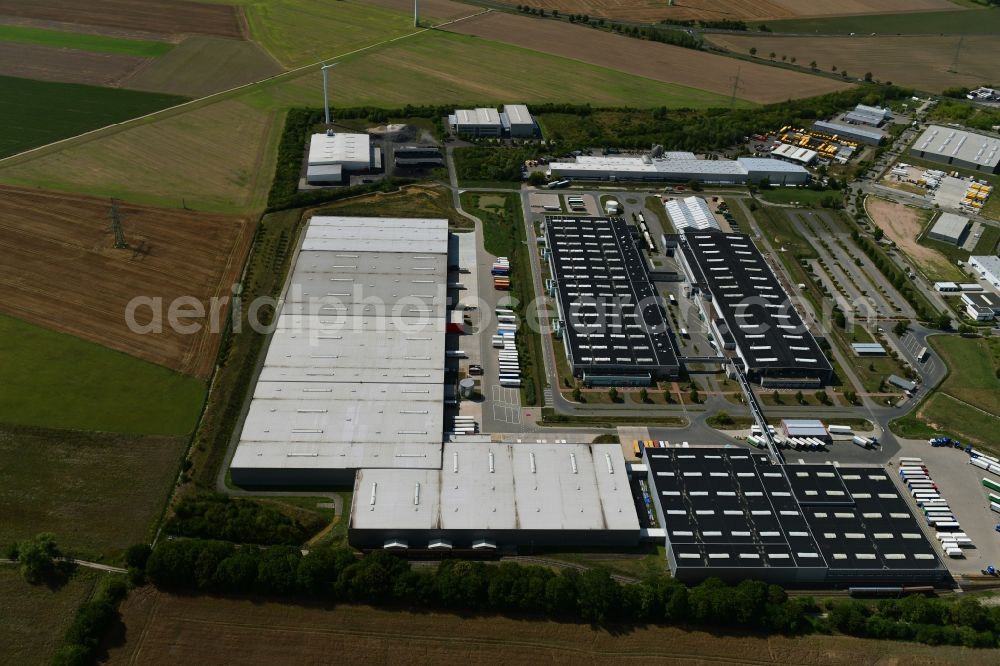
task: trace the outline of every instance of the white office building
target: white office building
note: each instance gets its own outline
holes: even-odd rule
[[[968,266],[974,271],[983,279],[989,283],[995,288],[1000,289],[1000,258],[995,255],[979,255],[969,257]]]

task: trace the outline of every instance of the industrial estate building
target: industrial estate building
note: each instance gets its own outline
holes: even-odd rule
[[[891,110],[887,108],[858,104],[855,109],[849,112],[844,116],[844,120],[849,123],[869,125],[877,128],[891,118]]]
[[[744,234],[688,233],[677,237],[682,250],[677,256],[695,294],[700,294],[699,305],[706,322],[710,322],[714,338],[724,349],[733,349],[743,362],[748,377],[766,387],[788,387],[811,388],[826,385],[832,378],[832,366],[808,328],[803,322],[780,283],[750,237]]]
[[[448,116],[448,124],[452,131],[458,134],[477,137],[504,137],[529,139],[538,136],[538,125],[525,105],[519,104],[504,105],[502,112],[492,108],[460,109]]]
[[[975,256],[970,256],[968,263],[969,268],[976,272],[981,278],[989,283],[995,288],[1000,289],[1000,257],[993,255],[977,255]]]
[[[770,153],[773,157],[806,166],[812,164],[816,159],[818,155],[817,151],[803,147],[785,143],[781,143]]]
[[[335,217],[315,216],[309,221],[295,260],[231,466],[232,482],[242,485],[324,485],[352,483],[355,470],[364,467],[437,468],[441,465],[448,254],[448,220]]]
[[[350,173],[361,173],[381,168],[381,150],[373,145],[368,134],[340,133],[319,133],[311,135],[307,163],[306,182],[311,185],[334,185],[343,183]]]
[[[967,169],[989,173],[997,173],[1000,169],[1000,138],[984,135],[964,129],[934,125],[930,125],[910,148],[910,153],[914,156],[932,161]]]
[[[721,230],[718,222],[705,199],[693,196],[689,197],[669,199],[664,205],[666,212],[672,225],[677,232],[681,233],[691,230],[698,231]]]
[[[691,584],[713,576],[732,581],[752,578],[781,584],[936,583],[946,580],[948,574],[891,478],[881,468],[772,463],[766,455],[742,449],[724,448],[660,448],[643,450],[650,497],[666,528],[667,561],[674,577]]]
[[[978,293],[963,293],[961,299],[967,315],[971,318],[980,321],[991,321],[1000,315],[1000,296],[993,293],[983,292]]]
[[[484,442],[446,443],[441,469],[362,469],[356,476],[349,529],[350,544],[363,548],[380,548],[489,550],[514,547],[579,545],[633,547],[639,543],[640,528],[623,452],[619,444],[509,444]]]
[[[552,275],[548,288],[557,298],[562,338],[573,374],[589,385],[649,385],[655,381],[676,376],[679,368],[663,303],[654,286],[645,260],[637,243],[638,230],[620,218],[574,218],[549,215],[546,219],[546,256]]]
[[[880,130],[873,128],[864,128],[854,125],[840,123],[829,121],[820,120],[813,123],[813,129],[826,134],[843,138],[870,145],[880,145],[887,135]]]
[[[961,246],[965,241],[971,226],[969,219],[956,214],[946,212],[941,214],[928,232],[928,238],[958,246]]]
[[[553,178],[563,178],[604,181],[665,181],[686,182],[692,180],[707,184],[736,184],[757,183],[766,180],[775,185],[799,185],[809,183],[810,173],[802,166],[775,159],[743,157],[734,161],[725,159],[711,160],[698,159],[692,152],[666,152],[662,157],[640,156],[579,156],[572,162],[551,162],[548,169],[548,175]]]

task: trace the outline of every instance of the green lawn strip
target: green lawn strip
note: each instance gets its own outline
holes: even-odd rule
[[[116,123],[184,102],[186,98],[176,96],[76,84],[51,82],[0,76],[0,145],[0,157]]]
[[[145,57],[156,57],[164,55],[172,49],[174,45],[170,43],[59,31],[22,26],[0,25],[0,42],[9,42],[31,44],[96,52]]]
[[[551,408],[541,408],[542,420],[539,425],[550,426],[583,426],[613,428],[619,425],[642,425],[672,427],[684,427],[688,425],[688,420],[681,416],[595,416],[587,416],[565,415],[557,413]]]
[[[794,202],[803,207],[821,207],[823,200],[828,200],[832,197],[838,201],[842,201],[842,192],[830,190],[815,190],[799,187],[773,187],[769,189],[763,189],[758,192],[758,196],[765,201],[773,203],[790,204]]]
[[[3,381],[0,385],[0,423],[150,435],[180,435],[192,432],[204,400],[206,388],[202,382],[156,365],[69,335],[52,331],[6,316],[0,316],[0,365],[3,369]]]

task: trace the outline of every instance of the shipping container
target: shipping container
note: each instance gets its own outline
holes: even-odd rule
[[[848,435],[853,434],[853,430],[850,426],[842,425],[832,425],[827,426],[827,429],[830,434],[839,434]]]
[[[997,492],[1000,492],[1000,483],[987,478],[982,478],[982,485],[990,490]]]

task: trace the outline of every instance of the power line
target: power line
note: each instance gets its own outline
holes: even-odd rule
[[[730,79],[733,83],[733,87],[732,92],[730,103],[730,108],[734,108],[735,104],[737,92],[743,88],[740,86],[741,74],[741,67],[742,66],[738,65],[736,75]]]
[[[117,199],[111,198],[111,227],[115,238],[114,243],[114,247],[118,249],[129,248],[125,238]]]

